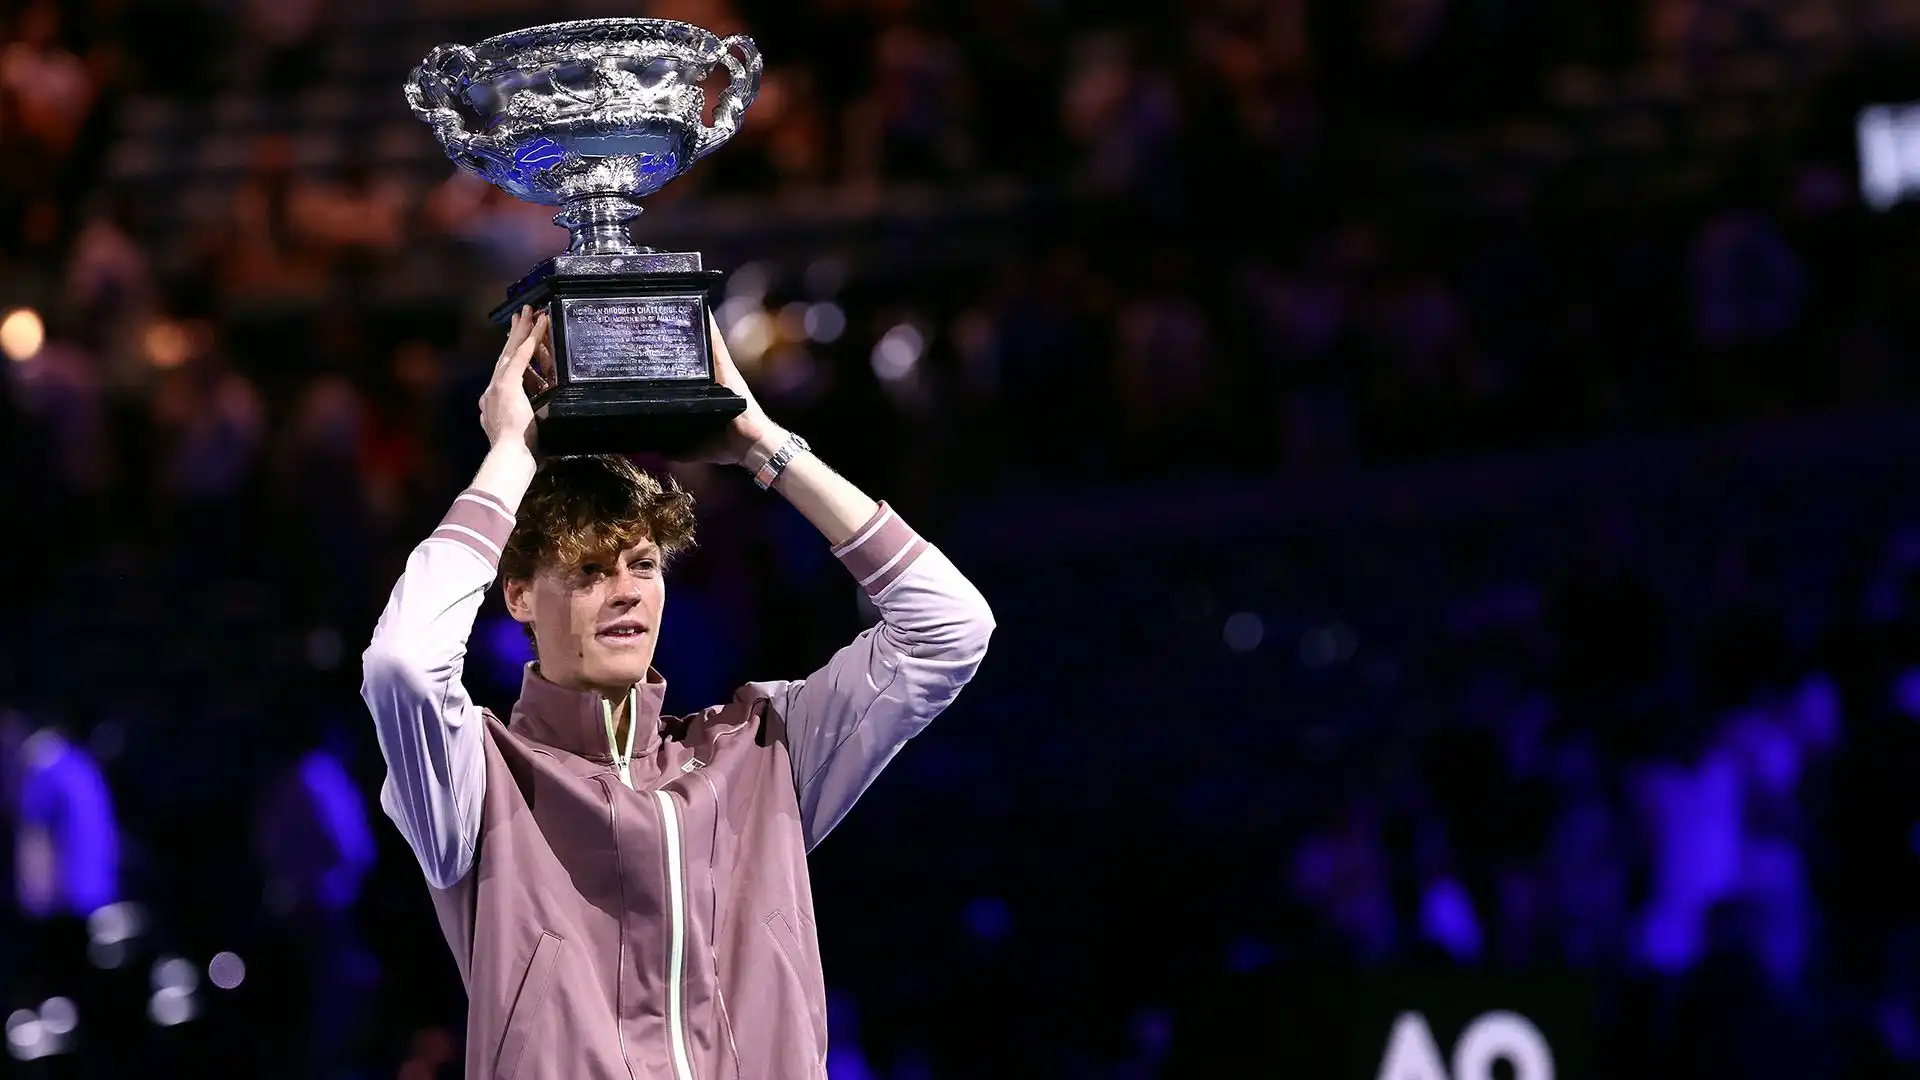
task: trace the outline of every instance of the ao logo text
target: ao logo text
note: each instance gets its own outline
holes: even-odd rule
[[[1450,1061],[1443,1057],[1425,1016],[1418,1012],[1406,1012],[1397,1017],[1375,1080],[1496,1080],[1495,1062],[1506,1061],[1512,1080],[1554,1080],[1554,1062],[1545,1037],[1536,1026],[1520,1014],[1504,1011],[1484,1013],[1467,1025],[1454,1045]]]

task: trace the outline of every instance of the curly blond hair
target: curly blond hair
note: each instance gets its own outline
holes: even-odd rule
[[[572,570],[591,560],[609,558],[646,538],[658,547],[663,563],[695,544],[693,497],[670,479],[664,484],[623,457],[612,455],[556,457],[543,462],[525,495],[499,565],[504,578],[528,581],[544,569]]]

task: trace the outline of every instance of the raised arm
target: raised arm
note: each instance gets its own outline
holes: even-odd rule
[[[840,821],[898,751],[951,704],[982,663],[995,623],[985,598],[940,551],[918,536],[892,509],[881,503],[870,520],[834,552],[880,610],[880,623],[862,632],[805,680],[787,684],[774,703],[785,722],[807,845],[810,850]]]
[[[447,889],[466,875],[474,863],[485,780],[483,715],[461,682],[467,643],[486,590],[495,580],[500,556],[536,466],[530,445],[533,417],[521,380],[528,362],[544,336],[544,317],[518,316],[492,381],[481,400],[482,423],[492,444],[471,485],[461,493],[434,532],[412,551],[363,655],[362,696],[371,712],[387,770],[380,803],[413,849],[430,884]]]
[[[922,539],[891,508],[870,498],[766,417],[751,396],[715,332],[714,356],[721,381],[748,398],[750,405],[713,459],[740,464],[785,498],[815,526],[878,609],[882,620],[836,652],[829,662],[804,680],[776,684],[771,703],[784,725],[809,850],[837,824],[902,746],[950,705],[981,664],[995,623],[984,597],[941,552]]]

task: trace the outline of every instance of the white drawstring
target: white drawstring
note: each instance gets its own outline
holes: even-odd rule
[[[605,727],[610,751],[617,772],[622,782],[631,789],[633,787],[630,766],[633,742],[638,719],[637,690],[637,686],[630,689],[627,703],[628,709],[628,726],[624,753],[618,745],[612,704],[603,698],[601,702]]]

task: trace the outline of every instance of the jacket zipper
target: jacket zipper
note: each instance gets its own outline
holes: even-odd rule
[[[631,774],[631,758],[634,736],[637,725],[637,686],[630,691],[627,703],[628,719],[628,729],[623,751],[616,737],[616,727],[611,703],[603,699],[601,702],[606,733],[614,766],[621,782],[632,791],[633,785]]]
[[[667,846],[671,920],[671,932],[669,958],[668,1016],[673,1064],[677,1080],[694,1080],[684,1031],[683,988],[685,945],[685,919],[682,842],[677,810],[669,793],[664,790],[655,790],[653,794],[661,810]]]
[[[683,986],[685,946],[685,917],[683,856],[678,814],[670,794],[662,789],[652,793],[660,809],[667,852],[671,928],[669,956],[668,1013],[672,1059],[676,1080],[694,1080],[684,1028]],[[631,754],[637,719],[637,687],[630,691],[628,702],[628,729],[624,750],[618,743],[611,702],[602,701],[603,716],[615,767],[621,782],[632,791]],[[624,1036],[622,1032],[622,1047],[624,1056]]]
[[[631,751],[637,715],[637,687],[630,692],[628,703],[628,728],[625,753],[618,744],[611,704],[603,699],[602,706],[610,752],[620,781],[632,791],[633,786],[631,776]],[[623,1026],[619,1023],[618,990],[616,991],[616,1039],[630,1078],[635,1075],[626,1050]],[[619,948],[616,970],[617,987],[625,988],[626,945],[623,936]],[[609,797],[610,814],[615,826],[615,834],[617,838],[617,800]]]
[[[616,1022],[616,1041],[630,1080],[634,1080],[635,1074],[625,1046],[624,1030],[619,1021],[620,1001],[625,983],[626,947],[623,935],[617,947],[616,970],[616,998],[615,1002]],[[617,801],[608,787],[601,781],[608,797],[610,825],[613,831],[616,847],[616,859],[618,850],[618,814]],[[624,886],[623,882],[623,904],[624,908]]]

